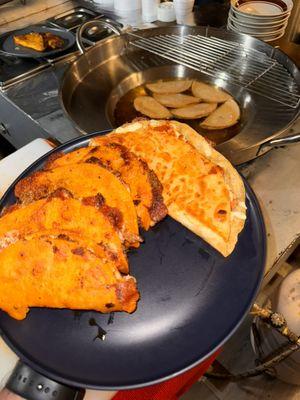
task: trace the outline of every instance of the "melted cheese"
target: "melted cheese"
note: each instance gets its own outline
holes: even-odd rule
[[[142,128],[142,124],[141,124],[137,122],[133,123],[128,125],[129,126],[121,127],[118,128],[114,131],[117,133],[134,132]]]
[[[237,211],[232,211],[231,214],[233,217],[238,218],[244,220],[246,220],[246,215],[244,213]]]
[[[149,123],[147,130],[133,130],[126,127],[121,129],[122,136],[119,128],[110,136],[119,141],[147,162],[150,168],[154,170],[163,185],[163,193],[164,201],[168,208],[171,217],[173,209],[179,210],[182,215],[187,215],[200,222],[219,235],[226,241],[230,234],[230,214],[231,210],[230,199],[230,193],[225,182],[223,169],[212,162],[193,147],[183,135],[178,134],[170,125],[158,121]],[[208,154],[211,150],[208,144],[205,149]],[[183,225],[185,217],[182,217],[182,221]]]

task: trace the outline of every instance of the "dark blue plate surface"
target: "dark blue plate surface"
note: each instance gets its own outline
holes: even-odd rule
[[[164,380],[188,369],[205,359],[224,343],[236,329],[249,309],[256,295],[263,275],[266,243],[263,219],[256,198],[245,181],[247,196],[247,220],[234,252],[225,259],[201,239],[169,217],[147,232],[142,234],[145,240],[139,249],[129,253],[131,272],[137,279],[141,296],[136,313],[131,314],[117,313],[112,316],[88,311],[80,313],[69,310],[32,309],[24,321],[15,321],[4,312],[0,312],[0,327],[4,339],[17,354],[35,369],[55,379],[73,385],[101,389],[117,389],[139,387]],[[50,152],[70,151],[87,144],[91,135],[70,142]],[[40,168],[48,157],[48,153],[26,170],[19,179]],[[14,202],[13,184],[1,201],[1,208]],[[107,332],[106,338],[103,342],[97,336],[99,332],[95,322]]]
[[[68,49],[74,45],[75,41],[75,36],[71,32],[46,26],[42,26],[36,25],[6,34],[1,44],[1,50],[7,54],[12,56],[21,57],[39,58],[42,57],[49,57],[56,54]],[[14,42],[13,36],[26,34],[32,32],[50,32],[64,40],[64,44],[61,48],[53,50],[42,52],[36,51],[32,49],[17,45]]]

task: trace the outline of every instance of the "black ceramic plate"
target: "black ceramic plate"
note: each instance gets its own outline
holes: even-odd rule
[[[1,41],[0,46],[1,50],[8,55],[19,57],[27,57],[34,58],[45,57],[49,57],[56,54],[68,49],[74,45],[75,41],[75,37],[72,33],[65,30],[57,29],[45,26],[32,26],[27,28],[26,28],[6,34]],[[26,34],[31,32],[50,32],[58,36],[64,40],[64,44],[60,49],[51,50],[43,52],[36,51],[32,49],[16,45],[14,42],[13,36]]]
[[[131,314],[116,313],[112,316],[88,311],[80,313],[69,310],[32,309],[24,321],[13,320],[5,312],[0,312],[0,327],[4,339],[15,352],[32,367],[48,376],[71,385],[102,389],[117,389],[139,387],[164,380],[186,370],[205,359],[224,343],[236,329],[249,309],[257,293],[263,274],[265,258],[265,233],[263,219],[254,194],[245,181],[247,196],[247,222],[233,253],[225,259],[201,239],[169,217],[142,235],[146,241],[138,249],[129,253],[131,272],[137,279],[141,296],[136,313]],[[70,142],[50,152],[70,151],[87,144],[91,135]],[[3,197],[0,207],[3,207],[14,202],[14,184]],[[26,170],[19,179],[41,168],[49,153]],[[105,341],[98,339],[99,329],[96,323],[107,332]]]

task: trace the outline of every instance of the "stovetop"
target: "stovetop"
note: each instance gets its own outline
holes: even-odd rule
[[[0,53],[0,99],[5,99],[38,127],[40,127],[44,136],[61,143],[84,134],[66,115],[61,102],[60,93],[61,84],[66,71],[74,60],[78,57],[79,53],[76,48],[70,50],[66,55],[62,54],[51,60],[40,59],[36,60],[11,60],[6,57],[4,61],[5,65],[1,66],[2,55]],[[64,3],[63,10],[55,13],[55,6],[38,20],[38,16],[27,19],[27,23],[18,22],[12,26],[20,28],[37,23],[50,24],[54,27],[68,30],[74,34],[79,24],[90,18],[91,14],[96,18],[109,18],[115,21],[121,22],[126,26],[130,26],[134,29],[143,29],[158,26],[165,23],[146,24],[142,22],[141,13],[135,13],[125,18],[116,14],[113,10],[103,9],[91,0],[74,0]],[[15,131],[7,138],[15,147],[19,147],[25,143],[25,138],[21,140],[22,132]],[[108,33],[101,31],[95,37],[86,39],[86,45],[91,46]],[[10,115],[3,117],[6,129],[12,132]],[[1,87],[1,71],[6,70],[9,77]],[[112,128],[108,120],[104,119],[102,129]],[[15,63],[14,72],[6,64],[10,61]],[[196,21],[187,21],[187,24],[194,25]],[[88,33],[95,34],[94,29]],[[219,7],[219,2],[215,8]],[[22,77],[21,73],[26,73]]]
[[[68,61],[77,56],[78,52],[76,44],[72,47],[51,57],[29,58],[23,58],[11,56],[0,50],[0,88],[3,90],[15,84],[25,80],[50,67],[59,62]],[[76,7],[56,16],[41,22],[37,25],[52,28],[57,28],[71,32],[75,37],[78,26],[87,21],[93,19],[102,19],[106,17],[103,14],[94,10],[89,9],[86,7]],[[83,41],[86,47],[92,46],[99,41],[112,34],[112,32],[104,28],[92,27],[94,28],[86,30],[83,34]],[[13,34],[18,31],[12,31],[0,36],[0,45],[8,36]],[[118,22],[111,20],[110,22],[116,25],[121,26]]]

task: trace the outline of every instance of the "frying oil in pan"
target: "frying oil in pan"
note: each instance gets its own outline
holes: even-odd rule
[[[135,98],[139,96],[148,95],[152,94],[143,84],[127,92],[118,102],[115,109],[114,114],[115,126],[119,126],[125,123],[130,122],[135,118],[140,117],[146,117],[142,114],[135,110],[133,103]],[[241,129],[241,122],[239,122],[233,126],[225,129],[215,130],[206,130],[200,127],[199,123],[205,119],[196,119],[184,120],[176,119],[180,122],[186,123],[198,132],[198,133],[207,138],[216,144],[222,143],[230,139],[239,133]],[[184,92],[186,94],[192,94],[189,89],[188,91]],[[154,83],[158,81],[153,82],[146,82],[149,83]]]

